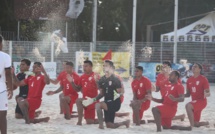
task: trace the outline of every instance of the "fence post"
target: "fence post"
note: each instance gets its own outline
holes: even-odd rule
[[[161,64],[163,61],[163,56],[162,58],[163,55],[163,51],[162,53],[163,49],[162,51],[163,47],[163,43],[161,41],[160,52],[160,60]]]
[[[51,62],[54,62],[54,42],[51,42]]]
[[[12,41],[9,41],[9,54],[11,57],[12,59]]]

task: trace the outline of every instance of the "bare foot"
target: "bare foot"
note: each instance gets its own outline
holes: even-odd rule
[[[80,125],[81,127],[82,123],[81,122],[76,122],[78,123],[75,125]]]
[[[44,120],[44,122],[48,122],[50,119],[50,117],[45,117]]]
[[[99,125],[99,129],[104,129],[104,126],[103,125]]]
[[[182,121],[184,121],[185,117],[186,117],[185,114],[183,114],[181,120]]]
[[[70,120],[71,119],[71,115],[69,115],[65,114],[64,117],[66,120]]]
[[[124,123],[127,129],[128,128],[130,127],[130,120],[126,120]]]
[[[39,117],[42,112],[43,111],[36,111],[35,113],[35,117]]]

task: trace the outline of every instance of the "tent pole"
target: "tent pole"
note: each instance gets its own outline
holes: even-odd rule
[[[174,51],[173,56],[173,63],[177,63],[177,36],[178,22],[178,0],[175,0],[175,5],[174,20],[174,49],[173,53]]]
[[[94,0],[93,5],[93,29],[92,33],[93,37],[92,41],[93,43],[93,50],[91,51],[95,52],[96,50],[96,44],[97,36],[96,38],[97,34],[97,0]]]
[[[132,67],[131,65],[132,76],[134,76],[135,64],[135,52],[136,38],[136,16],[137,4],[137,0],[133,0],[133,12],[132,27]]]

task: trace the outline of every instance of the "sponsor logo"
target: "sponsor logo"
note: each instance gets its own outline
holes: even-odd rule
[[[185,34],[190,35],[202,35],[206,34],[211,27],[211,26],[204,24],[197,24],[194,28],[187,33]]]

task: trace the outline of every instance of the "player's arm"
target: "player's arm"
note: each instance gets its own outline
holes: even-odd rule
[[[186,93],[184,96],[185,97],[190,97],[190,90],[188,89],[187,88]]]
[[[204,92],[204,97],[209,97],[210,95],[210,89],[205,89]]]
[[[105,90],[103,89],[99,89],[100,91],[101,92],[97,95],[95,99],[98,100],[99,100],[104,96],[105,92]]]
[[[16,74],[12,73],[13,85],[18,86],[23,86],[28,85],[23,81],[25,80],[19,81],[18,78],[14,75]]]
[[[6,84],[7,86],[8,95],[8,99],[11,99],[13,95],[13,89],[12,85],[13,87],[12,80],[11,68],[9,67],[10,68],[5,68]]]
[[[81,86],[76,85],[74,82],[75,81],[72,81],[70,82],[74,90],[78,92],[82,90]]]
[[[68,74],[66,77],[67,77],[67,79],[71,84],[73,89],[78,92],[81,91],[81,87],[75,84],[74,82],[74,78],[72,77]]]
[[[44,81],[46,84],[50,84],[50,79],[45,70],[43,66],[43,65],[40,66],[42,73],[43,73],[45,77]]]
[[[181,102],[185,101],[184,100],[184,96],[186,96],[184,94],[180,94],[178,98],[176,98],[172,95],[170,93],[169,97],[172,101]]]
[[[156,88],[155,92],[159,92],[160,91],[160,87],[156,86]]]
[[[49,91],[45,94],[50,95],[56,94],[62,91],[63,87],[61,85],[57,90],[53,91]]]
[[[55,85],[56,85],[60,82],[59,81],[58,79],[52,80],[54,79],[50,79],[50,82]]]
[[[144,102],[148,100],[148,97],[152,96],[151,95],[151,89],[148,89],[147,91],[147,95],[142,99],[139,101]]]

